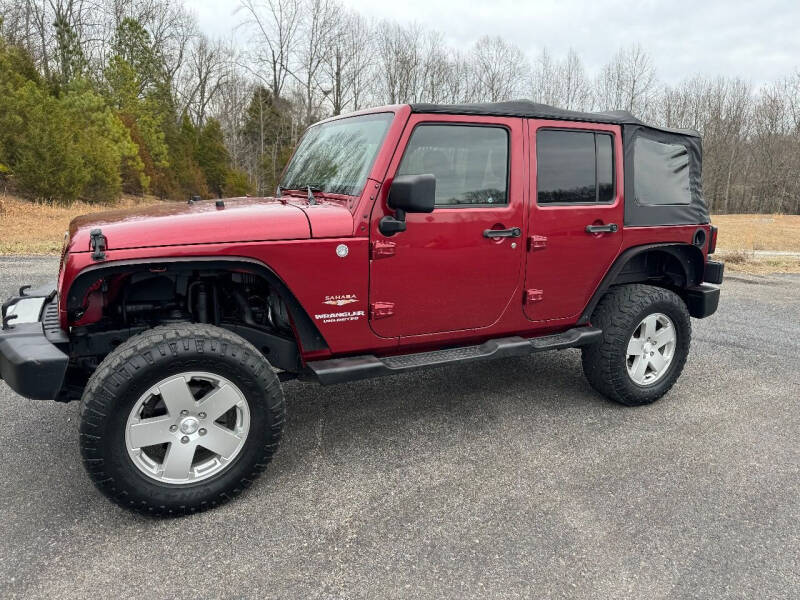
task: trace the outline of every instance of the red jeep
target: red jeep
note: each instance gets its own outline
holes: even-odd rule
[[[123,506],[149,514],[178,514],[210,508],[240,493],[266,466],[279,444],[285,412],[280,380],[294,378],[331,384],[460,362],[499,359],[555,349],[582,347],[583,371],[593,387],[608,398],[631,406],[654,402],[672,387],[685,365],[691,337],[690,317],[703,318],[716,311],[723,264],[708,260],[717,240],[701,192],[701,142],[696,132],[649,127],[627,113],[577,113],[524,101],[492,104],[389,106],[331,119],[309,127],[287,167],[275,197],[200,201],[89,215],[73,220],[65,240],[57,284],[33,290],[24,287],[3,305],[0,338],[0,374],[13,390],[32,399],[82,400],[80,438],[85,467],[100,490]]]

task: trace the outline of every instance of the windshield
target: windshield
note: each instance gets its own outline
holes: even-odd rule
[[[293,157],[287,167],[280,185],[281,189],[305,189],[309,186],[326,193],[356,196],[360,195],[379,148],[393,118],[394,113],[379,113],[341,119],[313,126],[304,135]]]

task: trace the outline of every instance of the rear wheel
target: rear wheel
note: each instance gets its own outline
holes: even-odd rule
[[[97,487],[116,503],[139,512],[157,515],[182,514],[207,509],[233,498],[249,485],[267,465],[277,447],[284,419],[284,402],[278,379],[262,355],[243,339],[223,329],[205,325],[161,326],[128,340],[105,359],[89,381],[82,401],[81,446],[85,466]]]
[[[674,385],[681,373],[688,355],[691,336],[691,322],[685,303],[678,295],[667,289],[640,284],[615,287],[600,301],[591,318],[592,324],[603,330],[603,338],[600,343],[583,349],[582,359],[584,372],[591,385],[606,397],[626,405],[644,405],[658,400]]]

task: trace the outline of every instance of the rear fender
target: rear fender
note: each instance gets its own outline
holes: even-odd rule
[[[678,273],[673,275],[672,285],[685,297],[685,290],[702,284],[705,262],[705,258],[701,249],[694,245],[683,243],[657,243],[627,248],[614,262],[583,311],[577,325],[588,324],[592,313],[601,299],[612,285],[648,281],[648,272],[637,268],[637,263],[645,262],[650,256],[668,260],[670,265],[678,265]]]

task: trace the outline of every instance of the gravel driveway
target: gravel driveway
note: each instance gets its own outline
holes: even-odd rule
[[[488,598],[799,598],[800,587],[800,276],[729,278],[724,285],[720,311],[708,320],[695,321],[692,353],[681,381],[661,402],[634,410],[611,404],[593,392],[582,376],[578,351],[554,352],[534,357],[448,368],[326,388],[297,383],[286,384],[289,415],[283,444],[268,472],[241,499],[211,512],[180,519],[154,520],[131,514],[111,504],[93,488],[80,463],[77,428],[78,406],[24,400],[0,383],[0,593],[2,598]],[[40,283],[54,277],[58,262],[51,258],[0,258],[0,296],[7,297],[20,283]]]

